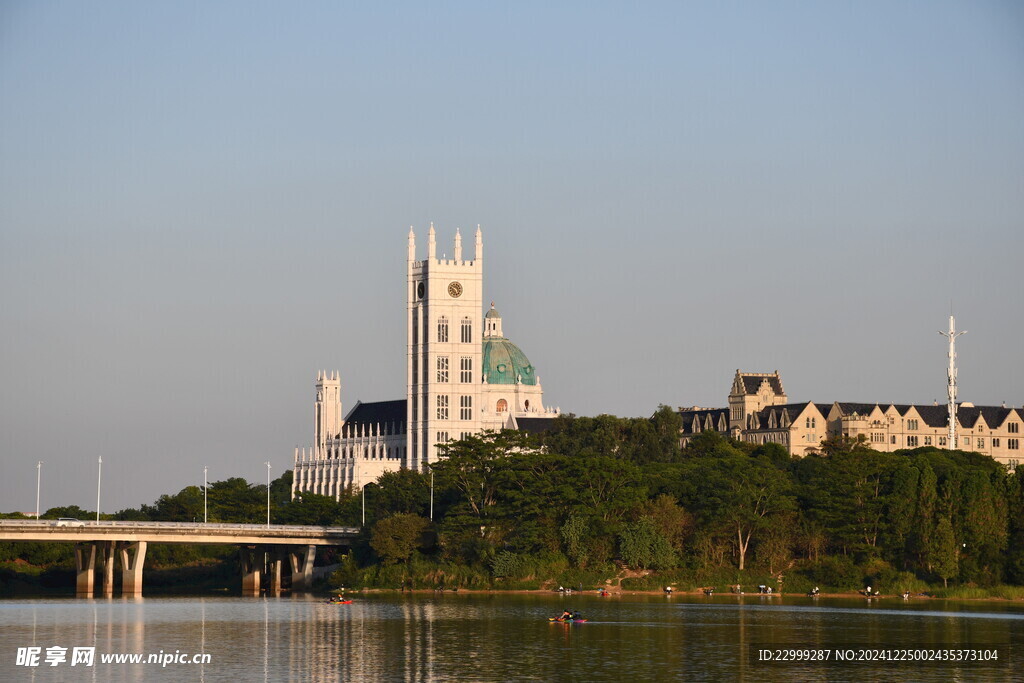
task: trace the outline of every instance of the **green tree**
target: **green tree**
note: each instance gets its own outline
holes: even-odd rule
[[[383,518],[372,527],[370,545],[380,558],[387,564],[408,561],[412,554],[420,544],[424,532],[429,525],[429,521],[417,515],[408,513],[399,513]]]
[[[255,523],[266,522],[266,499],[267,493],[265,485],[250,485],[244,478],[235,477],[220,481],[210,483],[208,493],[209,522],[230,523]]]
[[[794,540],[794,521],[792,515],[780,515],[775,522],[767,527],[762,534],[756,548],[756,554],[760,563],[768,568],[769,573],[774,574],[778,571],[787,567],[792,558],[792,551]]]
[[[948,588],[948,579],[957,575],[959,567],[959,548],[953,533],[952,524],[948,516],[942,516],[938,521],[934,534],[934,539],[930,549],[929,560],[936,574],[943,579],[944,586]]]
[[[380,488],[377,500],[382,509],[390,513],[406,513],[417,514],[425,517],[429,515],[430,503],[430,475],[417,472],[406,468],[384,473],[376,480]]]
[[[664,569],[674,567],[677,562],[676,556],[669,541],[659,531],[653,519],[646,515],[636,521],[623,526],[619,534],[619,546],[621,558],[628,566],[641,569]]]
[[[770,463],[760,459],[727,454],[694,459],[689,469],[691,485],[686,506],[690,509],[699,510],[704,524],[731,534],[736,544],[739,570],[744,570],[746,554],[752,540],[771,523],[774,517],[795,507],[795,499],[791,494],[792,484],[788,477]]]
[[[343,525],[344,508],[333,497],[307,492],[297,493],[295,500],[287,502],[272,509],[272,519],[275,524],[310,525],[330,526]]]
[[[441,458],[432,467],[441,484],[456,490],[474,516],[484,517],[489,509],[498,502],[498,473],[503,460],[511,454],[532,450],[532,443],[527,435],[509,430],[498,432],[487,432],[439,446]]]
[[[577,567],[586,567],[589,557],[589,551],[587,540],[589,533],[589,525],[585,517],[579,515],[571,514],[560,528],[566,554]]]
[[[692,532],[694,523],[693,516],[678,504],[674,497],[667,494],[660,494],[653,499],[645,502],[641,507],[641,515],[650,518],[655,525],[658,531],[670,544],[673,550],[677,552],[682,552],[687,538]]]
[[[914,458],[914,466],[919,471],[917,491],[911,529],[908,540],[909,549],[916,569],[926,569],[931,572],[929,560],[935,527],[935,518],[938,499],[938,478],[926,457]]]
[[[165,494],[160,496],[149,514],[154,521],[192,522],[203,520],[203,495],[202,488],[197,486],[187,486],[176,494]]]

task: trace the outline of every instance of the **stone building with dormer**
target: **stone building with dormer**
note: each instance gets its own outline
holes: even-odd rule
[[[746,373],[736,370],[726,409],[684,408],[679,411],[683,422],[681,441],[683,446],[696,435],[710,429],[737,440],[758,444],[777,443],[793,455],[802,456],[817,449],[823,439],[839,435],[855,438],[863,437],[876,451],[891,451],[928,446],[948,448],[948,406],[846,402],[818,403],[813,402],[789,403],[779,373]],[[1004,406],[978,406],[964,402],[957,406],[957,448],[988,455],[1013,469],[1019,464],[1024,427],[1024,409]]]

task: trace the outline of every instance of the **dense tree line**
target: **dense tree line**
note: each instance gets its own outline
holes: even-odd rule
[[[841,438],[823,442],[818,452],[796,460],[777,444],[754,445],[730,440],[715,432],[706,432],[679,448],[679,414],[664,406],[650,419],[560,416],[548,432],[532,436],[514,432],[486,433],[448,444],[429,475],[404,470],[387,473],[361,491],[334,498],[306,493],[292,500],[290,471],[270,484],[273,523],[364,526],[365,538],[345,563],[353,583],[361,570],[392,567],[427,581],[469,569],[493,582],[563,580],[654,570],[661,576],[749,583],[752,577],[787,577],[787,588],[813,583],[837,589],[855,589],[866,581],[896,589],[948,582],[981,586],[1024,583],[1024,481],[985,455],[927,448],[880,454],[864,443]],[[266,486],[232,479],[211,483],[208,491],[209,521],[259,523],[266,517]],[[203,519],[203,488],[191,486],[142,507],[117,512],[115,519],[186,521]],[[164,561],[184,561],[203,551],[171,550]],[[90,517],[88,511],[54,508],[46,516]],[[0,560],[8,560],[19,551],[12,543],[0,548]]]

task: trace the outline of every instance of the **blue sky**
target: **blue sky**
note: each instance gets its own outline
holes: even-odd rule
[[[312,385],[318,368],[341,372],[344,404],[403,397],[405,233],[436,223],[440,251],[447,251],[456,227],[485,230],[485,296],[498,302],[506,331],[539,369],[548,403],[579,414],[645,415],[660,404],[723,406],[734,370],[780,371],[791,400],[928,402],[944,398],[945,348],[939,335],[952,306],[969,334],[960,342],[961,398],[979,403],[1024,404],[1019,348],[1024,332],[1024,9],[1016,2],[457,3],[92,3],[11,1],[0,4],[0,493],[4,509],[34,509],[35,461],[44,460],[43,508],[63,502],[94,507],[96,457],[104,455],[104,511],[137,505],[210,476],[263,480],[268,458],[278,475],[311,437]]]

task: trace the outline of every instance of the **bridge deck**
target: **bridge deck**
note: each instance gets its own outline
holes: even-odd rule
[[[347,545],[360,534],[359,527],[338,527],[282,525],[192,523],[117,521],[0,520],[0,541],[77,542],[112,541],[143,541],[157,543],[268,545]]]

